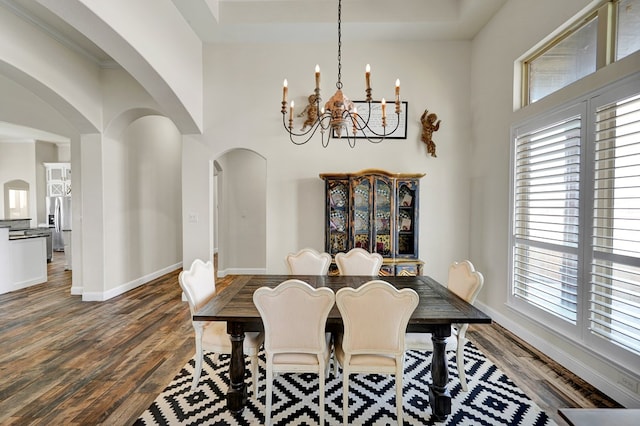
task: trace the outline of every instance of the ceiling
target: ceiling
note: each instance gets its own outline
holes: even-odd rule
[[[299,43],[310,43],[337,39],[337,27],[338,5],[337,0],[171,0],[176,7],[204,43],[258,43],[262,42]],[[508,0],[344,0],[342,7],[342,33],[345,39],[355,41],[451,40],[471,40],[501,7]],[[0,0],[0,6],[38,27],[60,42],[103,67],[118,66],[109,55],[71,26],[34,0]],[[15,125],[9,129],[0,121],[0,142],[27,134],[29,129],[17,129]]]
[[[201,39],[205,42],[257,42],[261,41],[276,42],[312,42],[337,39],[338,0],[171,0]],[[342,6],[342,33],[351,40],[364,41],[437,40],[471,40],[478,32],[502,6],[507,0],[344,0]]]

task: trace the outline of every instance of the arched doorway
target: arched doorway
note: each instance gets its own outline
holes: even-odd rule
[[[263,273],[266,269],[266,159],[253,151],[246,149],[233,149],[216,158],[212,171],[213,193],[212,197],[213,203],[213,250],[217,252],[218,276],[224,276],[231,273]]]

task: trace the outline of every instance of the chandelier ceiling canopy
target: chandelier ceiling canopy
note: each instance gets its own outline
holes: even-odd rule
[[[347,139],[349,144],[353,149],[357,138],[362,138],[374,143],[382,142],[388,136],[395,132],[399,126],[401,109],[400,96],[400,81],[396,79],[395,92],[395,126],[387,126],[387,115],[385,98],[381,99],[379,117],[372,114],[372,103],[378,103],[372,100],[370,80],[370,67],[368,63],[365,70],[366,98],[364,109],[369,111],[359,111],[354,103],[345,96],[342,90],[343,85],[341,81],[341,6],[342,0],[338,0],[338,69],[336,86],[337,90],[333,96],[322,106],[322,100],[320,94],[320,69],[318,64],[315,68],[315,86],[314,93],[308,97],[309,103],[305,109],[307,117],[302,128],[298,131],[293,128],[294,114],[294,103],[293,99],[288,105],[288,81],[284,80],[283,87],[282,108],[283,126],[289,134],[291,142],[297,145],[306,144],[319,131],[323,147],[327,147],[331,138]]]

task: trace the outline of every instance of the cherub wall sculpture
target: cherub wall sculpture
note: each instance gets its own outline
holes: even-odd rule
[[[305,130],[307,126],[311,127],[316,121],[318,117],[317,98],[315,94],[311,94],[308,98],[308,104],[301,113],[298,114],[298,117],[304,116],[306,114],[307,117],[301,129],[301,132]]]
[[[427,152],[433,157],[437,157],[436,152],[436,146],[433,140],[432,141],[433,132],[438,131],[440,126],[440,121],[435,113],[429,113],[428,110],[425,110],[421,117],[422,129],[422,133],[421,140],[426,144],[427,148]]]

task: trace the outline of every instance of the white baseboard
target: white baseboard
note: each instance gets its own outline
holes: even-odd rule
[[[182,267],[182,261],[173,265],[168,266],[159,270],[139,278],[123,284],[117,287],[104,292],[82,292],[82,301],[104,301],[125,293],[164,275],[168,273],[176,270]],[[176,279],[176,285],[179,285],[177,281]]]
[[[627,408],[640,408],[640,395],[634,393],[616,382],[616,378],[611,378],[603,376],[602,374],[581,362],[566,352],[551,344],[547,341],[523,327],[515,321],[509,318],[476,300],[476,306],[491,317],[493,321],[497,323],[527,342],[563,366],[589,383],[608,396]],[[583,347],[578,348],[584,351]]]

